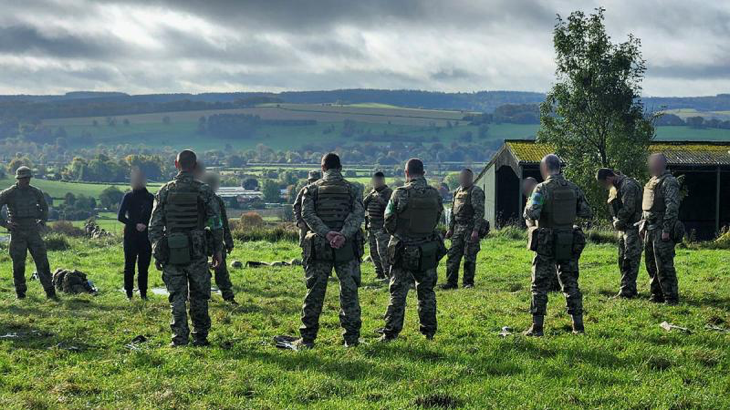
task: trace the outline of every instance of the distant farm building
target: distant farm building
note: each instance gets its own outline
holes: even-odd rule
[[[220,187],[217,192],[217,193],[228,205],[233,206],[257,200],[263,200],[263,194],[259,191],[249,190],[239,187]]]
[[[682,202],[680,209],[680,218],[686,225],[688,232],[694,231],[699,239],[712,238],[722,227],[730,225],[730,142],[682,141],[662,141],[653,143],[650,147],[650,152],[662,152],[668,157],[670,171],[676,176],[685,175],[684,184],[688,189],[688,195]],[[520,221],[525,201],[521,189],[523,179],[533,177],[540,181],[539,162],[543,156],[553,152],[550,146],[536,143],[531,140],[506,140],[504,144],[478,176],[476,182],[486,192],[485,217],[494,226],[501,226],[510,223]]]

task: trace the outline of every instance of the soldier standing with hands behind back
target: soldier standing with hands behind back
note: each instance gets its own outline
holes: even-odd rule
[[[223,242],[223,232],[219,206],[210,187],[195,179],[193,174],[197,165],[197,156],[192,150],[183,150],[178,154],[175,165],[179,172],[174,180],[163,186],[157,193],[149,227],[149,236],[157,269],[163,271],[163,279],[168,291],[172,314],[171,328],[173,333],[171,347],[187,345],[190,332],[187,319],[186,304],[189,300],[191,317],[193,326],[193,344],[197,346],[209,346],[207,338],[211,323],[208,311],[208,301],[211,295],[211,275],[208,268],[205,227],[209,228],[213,237],[213,269],[217,268],[222,262]]]
[[[384,230],[384,216],[385,210],[392,193],[392,189],[387,186],[385,182],[385,175],[379,171],[373,174],[372,181],[372,189],[364,199],[364,206],[366,210],[366,228],[368,228],[370,253],[376,272],[376,279],[386,280],[390,275],[390,264],[388,260],[387,250],[390,239],[390,234]]]
[[[476,258],[480,248],[480,229],[484,221],[485,194],[481,188],[473,184],[473,172],[469,169],[463,169],[459,175],[460,185],[454,195],[454,203],[451,212],[450,225],[445,237],[451,240],[451,246],[448,252],[447,261],[447,281],[441,289],[454,289],[458,287],[459,266],[463,255],[464,261],[464,267],[463,284],[464,288],[473,288],[476,268]]]
[[[596,180],[609,190],[608,204],[612,219],[612,225],[617,230],[619,242],[618,247],[618,262],[621,274],[621,283],[619,293],[614,297],[631,299],[637,296],[637,290],[636,283],[639,269],[642,250],[642,245],[639,233],[638,223],[641,219],[641,211],[642,191],[641,187],[637,181],[616,171],[602,167],[597,173]]]
[[[566,301],[568,313],[572,316],[574,333],[584,333],[582,295],[578,286],[579,266],[579,257],[585,245],[585,237],[581,230],[573,225],[578,217],[591,218],[592,212],[582,191],[577,185],[565,179],[561,173],[561,161],[556,155],[550,154],[541,159],[540,168],[544,181],[536,186],[524,211],[524,218],[537,221],[537,228],[530,231],[531,235],[529,248],[535,252],[532,270],[532,291],[531,312],[533,316],[533,324],[524,334],[528,336],[543,336],[544,317],[547,309],[549,284],[557,263],[558,276]]]
[[[30,185],[32,174],[31,169],[25,166],[21,166],[16,171],[16,184],[0,193],[0,209],[6,205],[8,220],[0,219],[0,226],[8,229],[11,235],[9,251],[13,264],[13,271],[14,283],[18,299],[25,299],[27,290],[25,272],[26,257],[29,250],[35,263],[39,279],[49,299],[57,299],[52,281],[46,246],[41,236],[41,232],[44,227],[48,217],[48,206],[42,191]]]

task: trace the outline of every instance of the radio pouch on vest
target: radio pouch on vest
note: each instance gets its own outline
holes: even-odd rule
[[[555,261],[568,261],[572,259],[573,253],[573,246],[574,234],[572,229],[566,230],[555,231],[554,236],[555,239],[554,250]]]
[[[355,251],[352,240],[347,240],[341,248],[337,249],[332,248],[334,252],[334,261],[337,263],[348,262],[355,259]]]
[[[419,271],[425,271],[434,268],[438,265],[438,256],[437,254],[439,249],[438,242],[434,241],[420,245]]]
[[[173,265],[185,265],[191,263],[190,245],[188,236],[186,234],[174,233],[167,236],[167,242],[169,250],[169,257],[168,262]]]

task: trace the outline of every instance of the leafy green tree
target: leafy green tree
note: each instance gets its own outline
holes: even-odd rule
[[[115,186],[109,186],[100,193],[99,197],[102,207],[108,210],[116,211],[118,208],[124,195],[124,193]]]
[[[276,203],[281,202],[281,194],[279,185],[275,181],[270,179],[265,179],[262,184],[262,191],[265,201],[269,203]]]
[[[654,136],[653,117],[647,117],[640,99],[641,83],[646,67],[640,49],[640,40],[630,34],[626,42],[613,44],[604,27],[604,8],[598,8],[595,13],[587,16],[579,11],[574,12],[565,20],[559,17],[553,33],[553,40],[556,53],[557,81],[540,107],[541,127],[537,136],[539,141],[554,146],[557,154],[567,163],[566,175],[583,188],[592,204],[599,212],[605,210],[605,190],[600,188],[593,178],[599,167],[610,167],[640,178],[645,175],[645,163],[650,142]]]

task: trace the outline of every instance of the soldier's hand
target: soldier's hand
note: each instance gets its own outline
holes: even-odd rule
[[[663,242],[664,240],[665,242],[670,240],[670,234],[668,232],[664,232],[663,230],[661,238]]]
[[[138,232],[142,232],[147,228],[146,225],[142,224],[143,223],[139,223],[135,225]]]
[[[475,242],[479,241],[479,234],[478,230],[473,230],[471,234],[470,239],[471,242]]]
[[[346,241],[346,239],[343,235],[339,234],[334,240],[331,245],[334,249],[339,249],[343,247]]]
[[[162,264],[158,261],[156,259],[155,263],[155,267],[158,271],[162,271],[163,269],[163,268]]]
[[[326,234],[326,238],[329,243],[332,244],[334,240],[337,235],[340,235],[339,232],[333,231],[331,231]]]
[[[7,229],[8,231],[12,231],[16,230],[19,226],[16,222],[9,222],[7,225]]]
[[[213,262],[212,266],[214,270],[215,269],[219,267],[222,263],[223,258],[222,257],[222,253],[220,252],[216,252],[216,253],[213,257]]]
[[[453,231],[450,229],[446,231],[445,237],[446,239],[450,239],[453,235]]]

